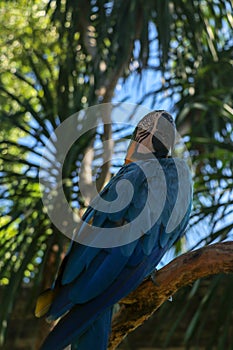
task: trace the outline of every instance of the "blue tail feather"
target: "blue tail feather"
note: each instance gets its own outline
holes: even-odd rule
[[[107,350],[108,340],[111,328],[112,306],[106,309],[96,317],[91,307],[87,311],[85,314],[85,306],[81,305],[79,308],[75,308],[66,316],[69,318],[69,322],[64,322],[66,317],[63,318],[55,328],[49,335],[41,346],[40,350],[62,350],[71,343],[71,349],[86,350],[98,349],[99,350]],[[92,314],[92,317],[89,316]]]
[[[73,350],[91,350],[95,349],[102,350],[106,350],[108,343],[108,338],[110,333],[111,323],[112,312],[112,308],[110,308],[102,314],[101,315],[88,329],[85,333],[72,343],[71,348]]]

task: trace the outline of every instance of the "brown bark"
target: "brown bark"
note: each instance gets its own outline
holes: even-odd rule
[[[155,274],[156,284],[150,279],[145,280],[139,287],[120,302],[121,306],[120,310],[114,318],[110,340],[108,349],[111,350],[115,349],[127,335],[138,327],[146,320],[172,295],[181,288],[192,283],[197,279],[220,273],[233,273],[233,242],[225,242],[211,245],[182,255],[178,257],[161,269]]]

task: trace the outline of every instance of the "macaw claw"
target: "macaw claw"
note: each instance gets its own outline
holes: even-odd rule
[[[158,271],[156,268],[151,274],[150,276],[153,283],[157,286],[159,286],[159,285],[156,280],[156,275]]]

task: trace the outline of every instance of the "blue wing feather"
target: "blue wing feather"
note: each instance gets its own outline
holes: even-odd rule
[[[86,270],[95,257],[100,253],[100,249],[98,248],[93,247],[89,247],[79,244],[75,244],[71,245],[73,246],[69,254],[69,259],[68,259],[63,273],[62,280],[62,284],[66,284],[70,283],[75,279],[85,270]]]

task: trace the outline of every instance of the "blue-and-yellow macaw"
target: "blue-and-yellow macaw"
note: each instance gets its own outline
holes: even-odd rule
[[[48,336],[42,346],[41,350],[56,350],[63,349],[70,344],[72,349],[85,350],[103,350],[107,348],[108,339],[111,328],[111,321],[113,305],[133,290],[148,276],[153,272],[165,253],[184,233],[189,220],[192,198],[192,186],[189,169],[182,159],[168,157],[169,151],[173,146],[175,138],[175,124],[172,117],[165,111],[154,111],[145,116],[138,124],[132,136],[132,140],[128,149],[125,163],[102,191],[99,198],[94,199],[94,209],[91,202],[83,217],[84,225],[81,229],[81,233],[85,235],[85,222],[95,227],[97,233],[104,229],[104,235],[113,228],[121,229],[127,222],[127,228],[124,234],[130,238],[113,245],[103,246],[85,245],[74,240],[67,254],[62,263],[56,280],[52,289],[44,292],[38,299],[36,307],[36,314],[39,318],[44,315],[51,320],[61,319]],[[126,206],[118,211],[111,211],[105,212],[98,210],[98,200],[103,199],[111,204],[117,197],[117,187],[122,180],[127,180],[131,182],[134,190],[133,195]],[[139,223],[132,224],[144,209],[144,211]],[[126,185],[123,196],[128,196]],[[162,186],[161,178],[165,179]],[[150,200],[148,205],[148,196]]]

